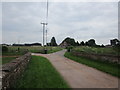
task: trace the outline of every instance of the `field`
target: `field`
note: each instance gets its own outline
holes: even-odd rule
[[[44,53],[42,52],[44,48],[45,47],[37,46],[12,46],[8,47],[10,51],[13,51],[18,50],[18,47],[20,51],[29,51],[33,53]],[[63,49],[59,47],[46,47],[46,48],[48,51],[48,53],[52,53]]]
[[[0,60],[0,64],[3,64],[8,63],[14,59],[20,56],[25,54],[25,53],[29,51],[33,53],[43,53],[43,49],[45,48],[41,47],[37,47],[23,46],[8,46],[8,52],[2,52],[2,60]],[[56,52],[62,50],[62,48],[58,47],[47,47],[48,52],[46,53],[51,53]]]
[[[85,64],[86,65],[97,69],[110,74],[114,76],[120,77],[120,74],[118,74],[120,71],[119,67],[120,69],[120,65],[106,62],[104,62],[96,60],[88,59],[89,58],[75,56],[68,52],[66,52],[65,54],[65,58],[66,57],[79,63]]]
[[[1,59],[3,60],[0,61],[1,63],[0,64],[4,64],[8,63],[18,57],[25,54],[25,51],[22,50],[20,51],[15,50],[17,49],[13,49],[13,47],[8,47],[8,51],[6,52],[2,52],[2,56]]]
[[[39,56],[32,56],[32,58],[29,63],[28,66],[23,74],[23,75],[17,82],[14,88],[69,88],[69,87],[66,83],[62,78],[60,75],[52,65],[46,58]]]
[[[105,54],[118,55],[118,50],[117,52],[115,48],[111,48],[99,47],[92,47],[84,46],[80,46],[82,47],[77,47],[72,50],[74,50],[78,52],[92,53],[99,54]]]

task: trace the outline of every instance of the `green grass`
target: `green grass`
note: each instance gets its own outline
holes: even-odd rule
[[[66,57],[77,62],[81,63],[86,65],[97,69],[110,74],[117,77],[120,77],[120,74],[117,73],[120,73],[120,69],[117,68],[120,68],[120,65],[106,62],[103,62],[98,60],[94,60],[83,57],[73,56],[71,53],[67,52],[65,53],[65,57]]]
[[[118,55],[118,53],[114,48],[110,48],[100,47],[93,47],[83,46],[79,46],[81,47],[77,47],[72,50],[74,50],[78,52],[82,52],[81,51],[86,53],[90,53],[101,54],[107,54]]]
[[[22,52],[26,50],[27,50],[33,53],[43,53],[44,47],[40,46],[34,46],[36,47],[32,46],[10,46],[8,47],[9,51],[10,52],[14,52],[19,49],[18,48],[21,50],[19,51]],[[58,46],[59,47],[55,47],[49,46],[47,47],[48,53],[58,52],[57,51],[63,50],[62,49],[62,48]]]
[[[48,50],[48,54],[51,53],[52,53],[62,50],[62,48],[60,47],[52,47],[52,48]]]
[[[4,52],[3,51],[2,56],[17,56],[24,55],[26,53],[20,52]]]
[[[18,50],[19,47],[20,52],[22,52],[26,50],[29,50],[31,52],[35,52],[33,53],[38,52],[44,48],[40,46],[32,47],[34,46],[9,46],[8,48],[10,52]]]
[[[13,51],[9,51],[7,52],[2,52],[2,56],[0,62],[0,64],[4,64],[8,63],[14,59],[25,54],[26,53],[21,51],[19,52]],[[5,56],[5,57],[4,58],[4,56]],[[9,56],[10,56],[10,57],[9,58]],[[13,56],[13,57],[12,58],[12,56]]]
[[[2,58],[2,62],[0,59],[0,64],[4,64],[8,63],[16,58],[17,57],[2,57],[1,60]]]
[[[2,63],[2,57],[0,57],[0,66]]]
[[[2,56],[20,56],[25,54],[26,52],[24,51],[29,50],[30,52],[37,53],[43,53],[43,47],[39,46],[37,47],[23,46],[9,46],[8,48],[8,52],[2,52]],[[9,62],[14,59],[16,58],[14,57],[3,57],[2,59],[1,57],[0,64],[3,64],[4,64]],[[47,47],[48,51],[48,55],[49,53],[53,53],[61,50],[63,49],[60,47]],[[18,49],[19,47],[19,52],[17,51]],[[2,63],[2,62],[3,62],[4,63]]]
[[[46,58],[39,56],[32,56],[32,61],[31,59],[28,65],[28,66],[23,74],[23,75],[17,82],[15,86],[15,88],[69,88],[69,87],[66,83],[62,78],[60,75],[52,65]]]

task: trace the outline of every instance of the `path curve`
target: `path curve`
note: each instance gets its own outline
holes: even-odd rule
[[[66,81],[71,87],[72,88],[118,88],[118,78],[115,77],[98,70],[95,69],[82,64],[76,62],[64,57],[64,52],[65,54],[66,50],[63,50],[55,53],[49,54],[40,54],[32,53],[32,55],[41,56],[46,57],[52,64],[63,77]]]

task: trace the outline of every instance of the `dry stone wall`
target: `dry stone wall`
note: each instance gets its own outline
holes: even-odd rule
[[[80,56],[90,58],[95,60],[99,60],[106,61],[113,63],[117,63],[120,64],[120,60],[119,62],[120,58],[120,56],[114,55],[109,55],[95,54],[91,54],[83,52],[79,52],[73,51],[71,53],[76,56]]]
[[[2,88],[3,90],[9,88],[10,88],[15,84],[17,79],[20,77],[27,66],[27,65],[29,62],[31,58],[31,53],[28,53],[24,55],[18,58],[17,58],[9,63],[6,64],[2,66]]]

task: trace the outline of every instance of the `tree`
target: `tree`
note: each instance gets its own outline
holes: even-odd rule
[[[101,47],[105,47],[102,43]]]
[[[96,46],[95,40],[94,39],[90,39],[88,42],[88,46]]]
[[[76,42],[76,46],[79,46],[80,45],[78,41]]]
[[[2,46],[2,52],[8,52],[8,47],[4,46]]]
[[[47,43],[47,46],[51,46],[51,43]]]
[[[72,46],[76,46],[76,43],[74,39],[72,38],[67,37],[65,40],[64,39],[62,43],[66,42],[68,44],[66,45]]]
[[[88,42],[86,40],[85,45],[86,46],[88,46]]]
[[[85,44],[83,40],[80,44],[82,46],[86,45]]]
[[[57,46],[57,44],[55,38],[56,37],[52,37],[50,45],[53,46]]]
[[[117,39],[112,39],[114,40],[110,40],[111,45],[113,46],[117,45],[120,41]]]
[[[42,46],[42,44],[40,43],[33,43],[29,45],[33,46]]]

